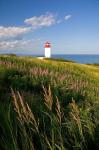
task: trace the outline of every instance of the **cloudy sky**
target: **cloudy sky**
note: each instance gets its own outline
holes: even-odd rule
[[[43,54],[44,50],[44,42],[48,41],[51,42],[52,46],[52,53],[55,54],[91,54],[99,54],[99,0],[43,0],[0,0],[0,53],[19,53],[30,54],[28,53],[35,54]]]

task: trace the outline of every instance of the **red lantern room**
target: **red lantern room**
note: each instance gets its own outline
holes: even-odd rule
[[[51,44],[48,42],[46,42],[44,46],[46,48],[51,48]]]

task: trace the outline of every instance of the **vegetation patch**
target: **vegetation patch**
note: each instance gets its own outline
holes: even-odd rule
[[[9,55],[1,55],[0,58],[0,149],[3,150],[89,150],[93,149],[98,150],[99,148],[99,69],[97,66],[85,65],[74,63],[68,61],[49,59],[40,60],[35,58],[29,57],[21,57]]]

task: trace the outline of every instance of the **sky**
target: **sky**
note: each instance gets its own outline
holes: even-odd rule
[[[99,54],[99,0],[0,0],[0,53],[34,54],[38,54],[39,55],[44,53],[44,44],[47,40],[51,43],[52,47],[52,54]]]

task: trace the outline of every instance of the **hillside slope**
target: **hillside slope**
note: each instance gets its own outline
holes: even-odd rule
[[[0,144],[1,149],[8,150],[39,150],[37,149],[45,150],[49,149],[54,150],[66,150],[64,149],[71,150],[82,150],[94,148],[98,150],[99,148],[99,120],[98,122],[99,116],[99,67],[97,66],[80,64],[69,62],[65,62],[49,60],[40,60],[36,58],[28,57],[24,57],[10,56],[4,55],[6,56],[0,56],[0,129],[1,133]]]

